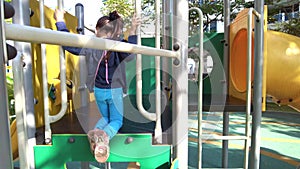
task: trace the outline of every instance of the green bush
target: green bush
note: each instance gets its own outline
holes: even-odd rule
[[[11,122],[14,118],[15,120],[15,114],[14,99],[14,90],[13,79],[8,75],[6,75],[7,85],[8,101],[9,114],[11,118],[10,119]]]

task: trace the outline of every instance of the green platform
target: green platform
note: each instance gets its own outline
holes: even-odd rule
[[[159,168],[162,166],[170,166],[170,160],[171,146],[167,145],[152,145],[152,138],[151,134],[118,134],[111,140],[110,145],[110,154],[108,162],[139,162],[141,166],[141,169],[150,169]],[[51,145],[39,145],[34,147],[35,163],[36,169],[66,169],[66,162],[77,161],[95,161],[94,156],[91,154],[87,137],[85,134],[60,134],[52,136],[53,144]],[[127,137],[132,137],[133,141],[130,143],[126,142]]]

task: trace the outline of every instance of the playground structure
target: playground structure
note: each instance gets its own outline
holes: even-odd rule
[[[262,71],[266,66],[257,67],[253,66],[249,66],[249,59],[255,55],[257,63],[251,65],[262,65],[261,54],[262,41],[272,41],[280,37],[284,39],[277,48],[280,52],[290,48],[289,56],[298,57],[297,48],[300,39],[280,33],[270,32],[263,29],[263,17],[258,14],[263,12],[262,7],[263,2],[256,2],[257,11],[252,9],[245,12],[243,17],[252,23],[252,17],[256,25],[255,29],[257,33],[253,35],[247,31],[252,25],[246,25],[247,21],[243,21],[245,27],[241,28],[233,27],[237,29],[235,38],[231,37],[225,40],[225,44],[230,44],[230,50],[236,44],[243,42],[242,48],[237,49],[236,53],[244,57],[236,58],[241,60],[235,61],[234,56],[230,56],[230,63],[226,63],[226,48],[224,55],[224,62],[217,66],[224,67],[222,71],[227,72],[225,67],[229,67],[230,71],[228,79],[232,80],[229,85],[229,98],[223,93],[226,88],[226,83],[220,83],[220,79],[225,79],[226,72],[216,79],[214,79],[217,68],[213,70],[209,78],[205,79],[202,84],[202,75],[199,77],[199,90],[196,107],[198,108],[199,118],[199,140],[208,139],[201,134],[202,107],[206,107],[205,111],[237,111],[231,109],[237,107],[242,107],[239,110],[247,112],[250,116],[251,100],[253,107],[253,123],[252,132],[256,133],[252,138],[252,148],[250,168],[259,168],[259,125],[261,112],[264,107],[261,103],[261,95],[269,94],[275,97],[278,103],[288,103],[297,109],[298,98],[290,95],[291,91],[282,91],[284,84],[276,83],[279,85],[266,85],[273,82],[276,68],[271,64],[267,70],[267,76],[263,76]],[[127,46],[128,52],[136,53],[140,53],[146,56],[162,56],[174,58],[172,64],[169,58],[163,58],[163,66],[167,63],[172,65],[172,76],[174,84],[172,90],[173,98],[172,102],[173,122],[172,137],[170,145],[158,145],[149,146],[149,151],[147,151],[149,159],[143,158],[137,158],[140,154],[133,155],[129,158],[122,154],[119,147],[129,146],[128,151],[133,151],[134,148],[141,147],[144,143],[151,144],[152,136],[150,135],[139,134],[119,135],[111,142],[112,151],[109,162],[129,161],[127,162],[137,161],[141,163],[141,168],[154,167],[165,165],[170,167],[173,160],[176,161],[172,165],[179,165],[179,168],[187,168],[187,113],[189,108],[187,87],[188,89],[187,69],[186,64],[188,43],[187,32],[181,30],[188,30],[182,22],[187,22],[187,5],[185,1],[178,0],[168,4],[165,13],[171,10],[171,5],[174,5],[174,14],[178,20],[174,19],[174,36],[181,41],[173,41],[174,52],[167,50],[161,50],[143,46],[122,44]],[[52,135],[50,127],[50,123],[42,120],[44,115],[39,113],[36,118],[36,126],[49,125],[45,130],[45,141],[52,141],[52,145],[38,145],[34,146],[35,157],[39,157],[43,156],[45,158],[34,158],[34,165],[38,168],[62,168],[67,161],[93,161],[91,154],[85,149],[72,151],[72,147],[88,147],[85,134],[79,135]],[[100,49],[106,49],[119,51],[125,49],[120,47],[113,42],[89,37],[73,35],[55,32],[51,30],[35,28],[39,26],[43,28],[42,21],[40,26],[35,20],[35,27],[30,27],[19,25],[11,25],[5,24],[5,29],[6,39],[19,41],[61,45],[82,46]],[[67,68],[67,75],[65,81],[61,79],[57,81],[59,71],[48,70],[48,78],[41,80],[38,84],[46,83],[47,89],[49,84],[54,84],[58,94],[60,90],[60,85],[67,84],[66,80],[71,79],[80,79],[78,76],[82,71],[77,69],[82,59],[70,56],[67,53],[66,58],[67,65],[71,65],[71,70],[75,70],[72,75]],[[21,166],[28,169],[30,159],[33,155],[28,155],[30,146],[26,138],[26,132],[22,133],[18,132],[19,142],[25,146],[20,148],[19,153]],[[240,139],[246,141],[245,150],[245,154],[248,154],[250,139],[250,129],[247,125],[248,133],[244,136],[235,137],[227,136],[225,131],[223,136],[214,139],[220,139],[224,140],[223,165],[226,166],[226,144],[229,139]],[[57,99],[50,107],[54,108],[50,110],[51,115],[45,115],[50,117],[60,113],[61,104],[66,104],[66,95],[59,100],[61,96],[57,94]],[[267,49],[268,59],[264,58],[265,63],[282,63],[279,59],[283,57],[279,52],[273,54],[270,47],[264,48]],[[152,121],[157,121],[156,125],[160,123],[159,114],[155,115],[152,113],[149,114],[139,106],[138,110]],[[44,90],[47,94],[39,96],[40,100],[46,96],[44,100],[44,105],[37,108],[39,112],[48,109],[44,107],[48,101],[48,91],[44,89],[41,84],[40,88],[34,88],[38,91]],[[55,154],[62,153],[61,147],[69,147],[64,150],[64,156],[60,161],[51,164],[47,163]],[[3,151],[7,157],[1,159],[9,159],[2,164],[8,168],[12,168],[11,163],[8,162],[12,160],[10,155],[11,150]],[[39,73],[46,68],[44,67],[35,68],[37,79],[42,79],[46,75]],[[230,105],[230,95],[242,101],[240,105]],[[156,127],[154,136],[157,141],[161,143],[160,136],[160,127]],[[253,97],[251,97],[251,73],[258,84],[254,84]],[[142,104],[141,91],[136,89],[137,100],[138,104]],[[48,45],[46,50],[52,52],[60,49],[56,46]],[[75,25],[77,19],[68,15],[68,23]],[[129,137],[133,137],[135,141],[131,144],[127,144],[123,141]],[[204,89],[208,88],[203,83],[210,83],[209,87],[219,89],[208,92]],[[201,140],[199,143],[199,168],[201,168]],[[51,59],[47,58],[47,70],[56,64],[51,63]],[[40,8],[40,16],[44,13],[49,16],[46,18],[52,18],[51,12],[45,12]],[[86,101],[82,100],[72,100],[78,105],[84,105]],[[44,61],[43,56],[35,55],[34,60]],[[200,56],[203,48],[202,43],[203,35],[200,35]],[[49,24],[53,26],[53,21],[47,19],[45,27],[49,28]],[[246,45],[252,45],[251,38],[246,38],[250,36],[255,39],[254,48]],[[86,43],[90,41],[104,44],[95,46],[91,43]],[[202,92],[210,94],[209,100],[205,98]],[[248,159],[245,159],[244,168],[248,168]],[[80,91],[80,86],[75,86],[72,90]],[[137,82],[135,88],[141,88],[141,83]],[[200,65],[203,65],[203,60],[199,57]],[[44,50],[43,47],[33,46],[35,48]],[[191,9],[197,11],[201,17],[201,11],[195,9]],[[221,59],[213,55],[213,60]],[[49,151],[54,152],[49,155],[44,154]],[[33,37],[37,34],[40,35],[39,39]],[[252,50],[246,49],[255,49],[254,54],[251,54]],[[154,164],[155,159],[162,159]],[[284,42],[288,42],[288,46],[284,46]],[[234,65],[234,63],[243,63],[245,64]],[[37,7],[37,2],[31,1]],[[266,38],[262,40],[263,32]],[[165,32],[164,35],[170,34],[170,32]],[[63,36],[66,41],[60,40]],[[7,140],[2,143],[11,143]],[[61,87],[62,92],[67,91]],[[71,31],[76,32],[75,27]],[[60,70],[57,66],[54,70]],[[136,77],[137,81],[142,77]],[[21,60],[15,59],[17,63]],[[114,44],[117,47],[111,48]],[[173,154],[170,153],[173,147]],[[228,47],[228,45],[224,45],[224,48]],[[19,78],[14,78],[16,82]],[[79,80],[75,84],[81,83]],[[85,93],[80,93],[81,97]],[[162,110],[157,110],[158,114]],[[227,128],[226,121],[224,127]],[[41,66],[41,63],[35,66]],[[201,68],[199,74],[202,74]],[[170,82],[168,78],[166,83]],[[1,143],[3,138],[1,134]],[[73,154],[82,154],[78,156]],[[248,63],[248,71],[246,68]],[[53,122],[57,120],[49,120]],[[172,44],[171,42],[163,42],[168,43]],[[86,158],[83,158],[83,153]],[[255,14],[253,18],[252,13]],[[231,43],[232,40],[236,42]],[[21,130],[19,126],[18,131]],[[6,124],[1,122],[2,125]]]

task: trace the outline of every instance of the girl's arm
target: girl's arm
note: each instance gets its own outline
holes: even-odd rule
[[[64,13],[66,12],[56,9],[54,14],[54,18],[56,21],[56,26],[58,31],[69,32],[69,31],[66,26],[64,19]],[[83,53],[85,53],[83,49],[82,51],[82,48],[75,47],[63,46],[61,47],[65,50],[66,50],[71,53],[75,55],[86,55]]]
[[[129,31],[129,36],[132,35],[136,35],[136,31],[137,27],[141,24],[141,19],[140,18],[135,15],[137,14],[134,14],[132,20],[131,27]]]
[[[126,42],[133,44],[137,44],[137,40],[136,31],[137,27],[141,24],[141,19],[134,14],[132,20],[131,28],[129,30],[129,34],[128,41],[124,40],[121,41]],[[126,58],[127,61],[131,60],[135,58],[135,55],[134,54],[126,53],[119,53],[122,55],[120,55],[122,60]]]

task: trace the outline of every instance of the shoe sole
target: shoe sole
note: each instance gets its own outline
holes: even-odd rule
[[[109,156],[109,145],[108,147],[109,141],[108,137],[104,131],[95,129],[97,130],[92,130],[88,132],[88,139],[90,144],[90,148],[92,153],[97,161],[101,163],[105,163]],[[103,142],[104,141],[99,142],[96,140],[99,140],[99,136],[100,137],[107,139]],[[106,149],[106,152],[102,152],[105,151]]]
[[[97,143],[95,148],[94,155],[94,156],[97,161],[101,163],[105,163],[107,160],[109,156],[109,147],[105,145],[97,145]]]

